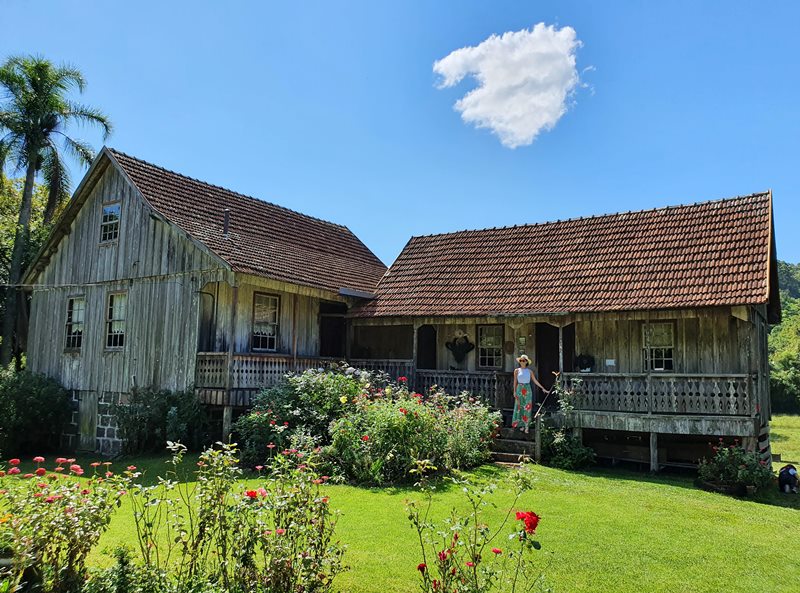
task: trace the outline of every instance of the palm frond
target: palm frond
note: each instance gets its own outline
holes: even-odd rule
[[[66,109],[63,114],[64,120],[74,120],[82,124],[89,124],[100,125],[103,129],[105,140],[109,137],[113,130],[113,126],[108,116],[99,109],[70,101],[66,101]]]
[[[85,90],[86,82],[82,73],[75,66],[64,63],[54,70],[54,75],[66,86],[65,90],[68,90],[70,86],[75,86],[81,94]]]
[[[61,203],[69,198],[69,194],[71,181],[68,170],[62,161],[59,152],[51,142],[44,151],[42,162],[42,174],[48,188],[48,196],[44,214],[44,220],[45,224],[49,223],[58,207]]]
[[[89,144],[83,141],[74,139],[63,134],[63,143],[65,151],[69,153],[83,165],[87,166],[91,164],[95,156],[93,149]]]

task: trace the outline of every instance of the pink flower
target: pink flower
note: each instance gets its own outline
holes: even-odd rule
[[[90,490],[88,489],[83,489],[82,491],[81,489],[81,494],[84,495],[88,495],[90,492]]]
[[[138,468],[136,466],[132,465],[131,465],[127,467],[127,471],[134,471]]]
[[[20,459],[16,458],[12,458],[14,459],[10,459],[8,463],[12,466],[16,466],[20,464]]]
[[[34,477],[34,474],[32,473],[27,473],[23,475],[24,480],[25,479],[29,479]]]
[[[44,468],[41,467],[36,469],[35,474],[40,477],[45,475],[47,471],[45,468]]]
[[[77,464],[73,464],[69,466],[70,471],[76,472],[80,470],[82,470],[81,466]]]
[[[365,442],[369,441],[369,436],[367,435],[363,435],[361,438],[362,441]]]
[[[91,467],[98,467],[102,464],[99,462],[95,461],[90,464]]]
[[[8,474],[11,475],[19,474],[22,471],[17,467],[13,467],[8,470]]]
[[[262,465],[259,465],[255,466],[255,468],[258,472],[259,471],[263,470],[263,466]]]
[[[60,457],[55,460],[55,462],[58,464],[63,464],[67,462],[67,459],[62,457]]]
[[[474,562],[470,561],[468,561],[464,564],[469,567],[473,567],[475,566]]]
[[[54,467],[54,471],[59,472],[63,472],[64,470],[64,468],[60,466],[59,466],[55,468]]]
[[[45,460],[45,458],[41,456],[37,456],[33,458],[33,461],[37,463],[43,463]]]
[[[497,555],[502,554],[502,550],[498,548],[494,547],[493,547],[491,551],[495,554]]]
[[[274,443],[270,442],[267,446],[268,449],[273,449],[277,446]]]
[[[85,473],[83,469],[79,469],[76,471],[74,471],[75,475],[80,476],[81,476]]]
[[[275,530],[275,533],[278,535],[282,535],[286,533],[285,529],[279,528]]]

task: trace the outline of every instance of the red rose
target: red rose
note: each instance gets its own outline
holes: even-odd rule
[[[532,512],[527,512],[517,511],[516,516],[517,520],[521,520],[524,522],[525,528],[526,533],[531,534],[535,533],[535,531],[540,521],[540,517],[536,513]]]

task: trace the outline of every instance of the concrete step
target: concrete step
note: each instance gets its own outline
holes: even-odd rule
[[[534,443],[531,441],[527,441],[501,438],[494,440],[491,447],[492,451],[519,454],[523,454],[532,455],[534,451]]]
[[[503,452],[492,452],[492,460],[498,463],[507,464],[519,464],[522,459],[526,459],[529,457],[527,455],[523,455],[511,453]]]
[[[534,434],[532,426],[531,431],[527,434],[519,430],[511,428],[503,428],[500,430],[499,437],[503,439],[519,440],[524,441],[534,441]]]

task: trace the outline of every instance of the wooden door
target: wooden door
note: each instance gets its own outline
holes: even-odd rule
[[[95,391],[82,391],[80,396],[79,405],[79,449],[81,450],[94,452],[97,448],[96,443],[98,400],[98,393]]]

